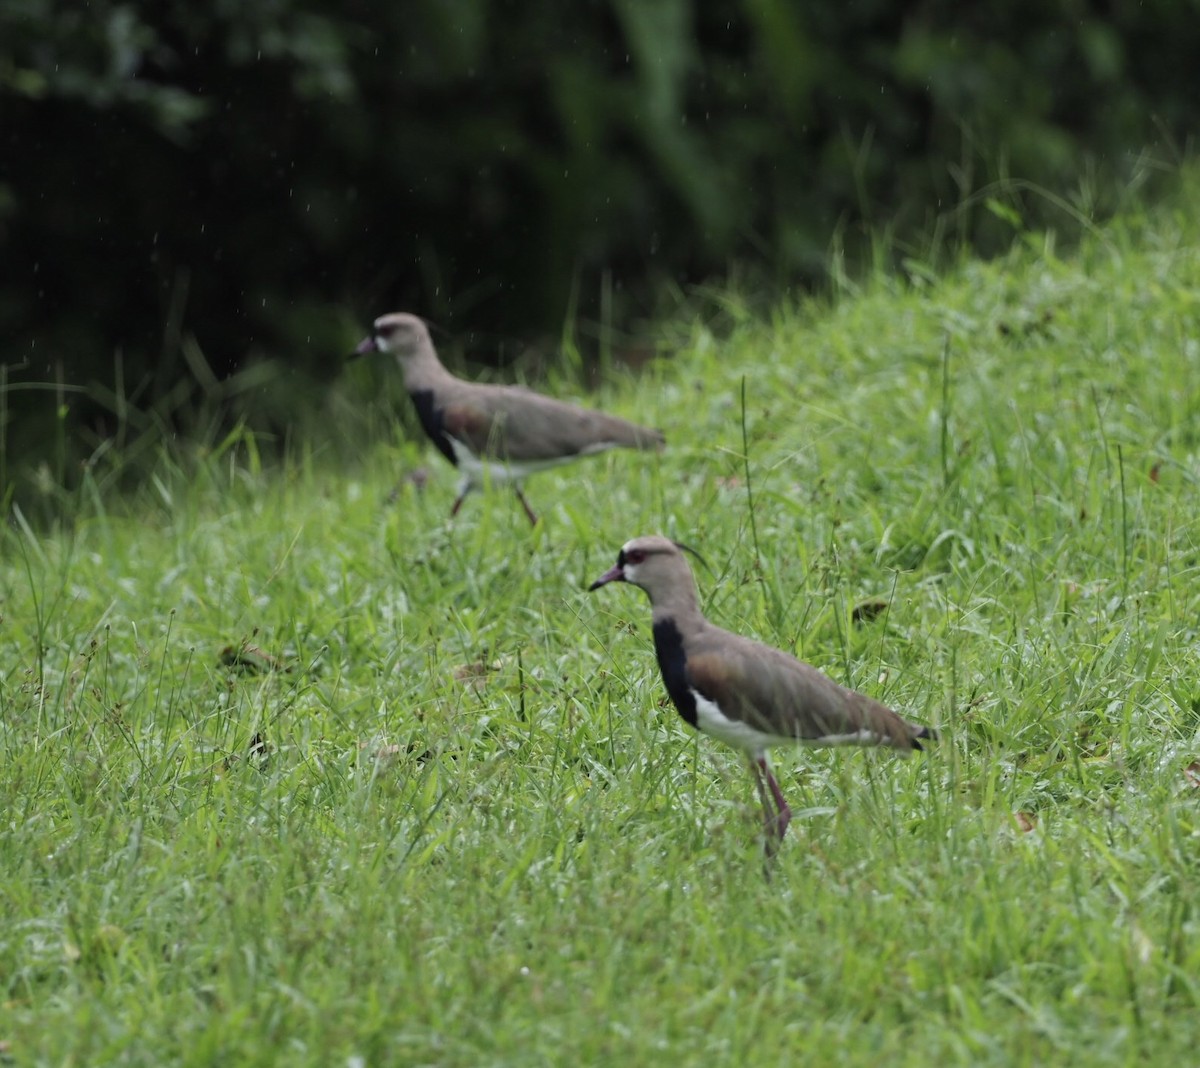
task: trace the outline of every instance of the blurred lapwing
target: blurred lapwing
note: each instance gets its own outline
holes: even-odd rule
[[[380,351],[395,355],[424,431],[445,457],[462,472],[451,515],[456,515],[466,495],[490,480],[511,483],[531,523],[538,520],[522,492],[522,480],[534,472],[617,447],[643,449],[660,448],[665,442],[662,434],[612,416],[559,401],[520,386],[470,383],[454,376],[441,364],[424,322],[414,314],[394,313],[376,319],[372,333],[356,347],[355,356]]]
[[[778,649],[719,628],[706,620],[699,609],[692,573],[679,544],[657,535],[632,539],[620,550],[616,565],[591,584],[589,592],[614,581],[630,582],[648,593],[653,609],[653,633],[658,661],[667,692],[683,719],[691,726],[747,753],[763,807],[768,857],[773,855],[790,822],[791,812],[766,757],[768,748],[787,744],[811,746],[882,746],[907,751],[923,749],[919,739],[935,739],[933,730],[910,723],[879,702],[844,687],[811,666]]]

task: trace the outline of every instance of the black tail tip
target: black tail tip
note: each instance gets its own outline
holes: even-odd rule
[[[919,739],[926,739],[930,741],[937,741],[941,739],[938,731],[928,727],[921,727],[912,740],[912,748],[915,750],[923,750],[924,746],[920,743]]]

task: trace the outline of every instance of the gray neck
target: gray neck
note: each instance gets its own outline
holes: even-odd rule
[[[453,378],[440,361],[431,343],[423,342],[413,352],[398,357],[406,388],[410,393],[433,389]]]
[[[675,583],[665,592],[659,592],[656,596],[652,596],[653,622],[672,618],[682,631],[689,626],[695,628],[703,625],[705,621],[698,604],[695,585],[689,572],[686,582]]]

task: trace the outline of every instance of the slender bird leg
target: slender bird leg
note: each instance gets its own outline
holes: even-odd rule
[[[458,513],[466,497],[472,488],[471,482],[468,477],[463,476],[459,482],[457,495],[450,512],[450,518],[454,518]]]
[[[782,840],[790,823],[792,814],[789,806],[769,766],[764,758],[764,768],[768,784],[778,809],[778,836]]]
[[[764,847],[767,865],[765,869],[768,879],[770,875],[770,864],[776,853],[782,836],[778,831],[777,816],[776,811],[769,797],[763,773],[766,766],[765,759],[751,757],[750,764],[762,807],[764,826]]]
[[[538,521],[538,517],[529,504],[520,486],[514,483],[514,489],[523,508],[532,525],[536,525]]]
[[[791,810],[771,770],[767,760],[764,756],[757,759],[756,764],[764,775],[777,809],[774,832],[781,842],[791,821]]]

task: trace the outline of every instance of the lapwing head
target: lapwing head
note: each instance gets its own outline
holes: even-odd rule
[[[356,357],[378,352],[394,354],[401,363],[422,351],[423,346],[430,344],[426,324],[417,316],[406,313],[391,313],[375,320],[371,334],[360,342],[353,352]]]
[[[615,581],[628,582],[645,590],[653,604],[665,604],[678,592],[692,590],[693,586],[690,568],[684,556],[684,551],[695,553],[688,547],[661,536],[642,536],[627,542],[619,552],[616,565],[599,577],[589,588],[589,592]]]

